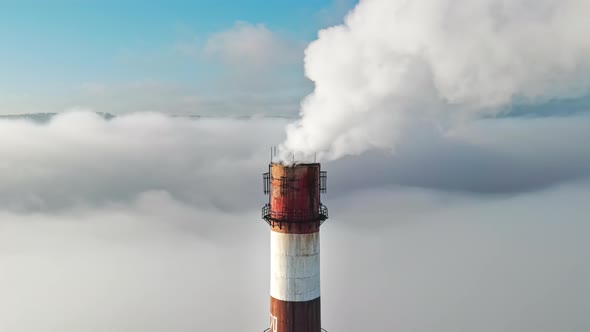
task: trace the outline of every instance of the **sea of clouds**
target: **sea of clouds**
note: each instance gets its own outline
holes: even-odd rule
[[[20,332],[104,332],[175,332],[227,330],[260,331],[268,325],[269,263],[269,231],[259,212],[265,201],[261,174],[267,170],[270,146],[285,139],[286,119],[191,119],[152,113],[131,114],[106,120],[91,112],[72,112],[57,115],[48,123],[40,124],[25,120],[0,120],[0,313],[0,330]],[[330,331],[381,330],[417,331],[587,331],[589,327],[590,289],[586,286],[590,275],[588,235],[590,156],[582,143],[590,141],[590,118],[584,114],[567,117],[486,119],[473,122],[450,135],[424,130],[406,138],[396,154],[378,152],[322,163],[328,174],[328,192],[322,200],[330,209],[330,218],[322,228],[322,286],[323,326]]]

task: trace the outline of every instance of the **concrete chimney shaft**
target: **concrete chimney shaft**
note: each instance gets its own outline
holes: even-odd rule
[[[321,332],[320,282],[320,226],[327,218],[327,209],[320,203],[320,193],[325,191],[326,173],[321,171],[319,163],[286,165],[272,162],[269,166],[269,173],[265,174],[265,192],[270,195],[269,202],[263,209],[263,217],[271,227],[270,332]]]

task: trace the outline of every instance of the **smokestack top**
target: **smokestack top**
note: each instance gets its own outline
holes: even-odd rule
[[[270,166],[277,165],[275,166],[292,167],[298,165],[305,165],[309,166],[320,165],[317,162],[317,155],[315,152],[313,155],[313,163],[309,162],[297,161],[297,158],[301,157],[283,149],[280,149],[276,146],[271,146],[270,151]],[[311,158],[311,155],[307,156]]]
[[[320,163],[314,162],[313,163],[307,162],[287,162],[281,161],[273,162],[271,161],[269,165],[269,166],[273,167],[286,168],[307,167],[321,167]]]
[[[270,162],[268,173],[263,174],[264,190],[265,194],[269,195],[269,203],[262,208],[262,216],[269,224],[272,230],[278,232],[307,233],[317,232],[320,226],[328,217],[327,208],[320,202],[320,194],[326,192],[327,173],[322,171],[319,163],[286,164],[279,162]]]

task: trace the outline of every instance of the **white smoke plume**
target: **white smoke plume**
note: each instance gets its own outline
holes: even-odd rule
[[[403,132],[433,124],[440,128],[452,128],[458,121],[497,114],[516,101],[520,103],[535,104],[557,98],[579,97],[588,93],[590,85],[590,40],[586,33],[590,27],[590,2],[586,0],[483,0],[467,1],[445,0],[361,0],[357,7],[349,13],[343,24],[320,31],[319,36],[305,51],[305,73],[315,84],[315,91],[303,101],[299,120],[287,127],[287,138],[281,147],[286,160],[294,153],[299,158],[308,158],[317,152],[321,158],[334,159],[347,155],[356,155],[372,149],[394,149]]]

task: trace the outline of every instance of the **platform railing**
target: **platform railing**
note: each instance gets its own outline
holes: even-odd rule
[[[263,331],[264,332],[270,332],[271,331],[270,328],[268,328]],[[326,332],[328,331],[323,328],[321,328],[321,330],[322,332]]]
[[[271,211],[271,207],[269,203],[262,207],[262,219],[266,220],[270,224],[274,222],[293,223],[304,223],[308,222],[311,223],[315,222],[320,221],[320,226],[328,217],[328,208],[324,205],[320,203],[317,215],[311,216],[305,211],[301,210],[281,211]]]

